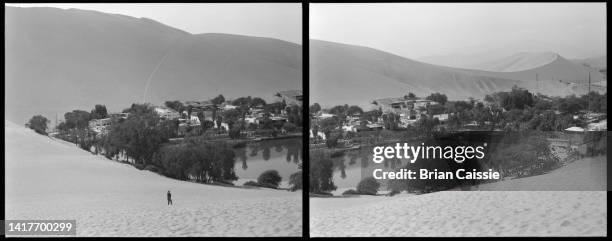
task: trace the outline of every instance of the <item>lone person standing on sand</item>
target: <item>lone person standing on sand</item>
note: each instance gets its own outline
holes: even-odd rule
[[[172,203],[171,194],[169,190],[167,193],[168,205],[172,205]]]

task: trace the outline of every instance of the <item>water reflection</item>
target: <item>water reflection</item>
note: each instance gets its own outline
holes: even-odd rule
[[[270,169],[277,170],[283,179],[283,181],[287,181],[290,175],[298,171],[298,165],[302,160],[302,138],[291,138],[287,139],[268,140],[248,143],[245,147],[239,148],[234,148],[236,155],[236,163],[240,163],[240,167],[235,166],[236,173],[240,179],[255,179],[263,172]]]
[[[327,148],[327,155],[334,163],[333,178],[334,184],[339,188],[355,188],[359,181],[363,178],[372,176],[372,172],[376,169],[382,169],[385,171],[392,171],[406,166],[410,160],[403,158],[385,158],[382,163],[377,164],[372,161],[374,146],[365,146],[357,150],[331,151]],[[503,133],[485,132],[464,132],[415,140],[400,141],[405,142],[410,146],[476,146],[488,142],[490,146],[499,142],[499,138],[503,136]],[[430,159],[428,163],[438,163],[440,167],[451,168],[458,168],[459,166],[469,169],[480,169],[480,161],[465,162],[460,165],[452,161],[438,159]],[[394,146],[396,142],[384,144],[376,144],[379,146]],[[424,164],[423,162],[419,162],[417,157],[417,164]],[[487,152],[486,157],[491,154]],[[481,161],[488,161],[486,158]],[[383,181],[382,186],[386,186]]]

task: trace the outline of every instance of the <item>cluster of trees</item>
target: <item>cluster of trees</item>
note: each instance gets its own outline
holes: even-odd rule
[[[557,167],[560,163],[560,159],[553,154],[550,148],[545,134],[541,132],[517,132],[515,133],[509,133],[504,140],[497,145],[494,150],[489,151],[491,156],[485,164],[490,168],[500,171],[504,176],[513,175],[527,175],[540,174]]]
[[[47,131],[48,127],[47,126],[50,121],[45,117],[41,115],[35,115],[28,121],[27,125],[29,128],[42,135],[47,135]]]
[[[210,183],[215,181],[222,182],[230,180],[238,180],[234,170],[235,154],[231,148],[224,143],[218,142],[211,143],[195,141],[199,139],[189,139],[178,144],[166,145],[161,146],[153,155],[151,164],[161,168],[163,174],[169,177],[181,180],[187,180],[189,179],[204,183]]]
[[[289,179],[290,191],[294,191],[303,189],[303,171],[299,170],[298,172],[291,174]]]
[[[273,170],[269,170],[265,171],[258,177],[257,182],[260,186],[266,186],[276,188],[278,188],[279,185],[282,179],[282,178],[278,172],[279,171]]]
[[[496,102],[503,108],[507,110],[516,109],[524,109],[528,106],[530,107],[534,106],[535,101],[533,95],[528,90],[519,88],[515,86],[510,92],[498,92],[492,95],[492,97],[489,95],[485,96],[484,100],[488,102]]]
[[[607,93],[602,95],[596,92],[590,92],[589,94],[578,97],[574,95],[563,97],[548,97],[540,94],[535,95],[526,90],[514,87],[512,91],[508,92],[499,92],[486,97],[484,100],[491,104],[491,110],[496,112],[492,120],[497,126],[511,131],[528,130],[551,131],[560,131],[572,126],[586,127],[584,118],[573,118],[578,113],[589,110],[596,112],[607,112]],[[505,112],[501,111],[500,108],[504,108]]]
[[[572,126],[579,126],[584,127],[586,124],[584,119],[574,118],[574,115],[587,110],[603,113],[607,113],[607,94],[601,94],[594,92],[578,97],[572,95],[564,97],[549,97],[539,94],[535,95],[527,90],[515,86],[511,91],[494,93],[485,97],[483,102],[477,101],[473,99],[456,101],[449,101],[446,95],[439,93],[433,93],[425,98],[438,103],[421,108],[426,114],[422,114],[416,124],[408,129],[419,132],[425,135],[430,134],[435,131],[454,130],[465,127],[468,123],[474,128],[495,129],[499,128],[511,131],[528,130],[553,131],[560,131]],[[344,117],[351,113],[361,113],[361,120],[375,122],[381,119],[386,130],[399,130],[400,116],[393,113],[382,114],[380,110],[363,111],[358,106],[339,105],[327,110],[336,117],[329,118],[313,124],[310,129],[323,131],[327,136],[342,125],[344,121]],[[447,124],[442,128],[435,128],[441,122],[432,116],[445,113],[449,114]],[[316,103],[310,106],[310,113],[313,114],[321,110],[320,105]],[[410,93],[404,98],[412,99],[417,98],[414,94]]]
[[[90,119],[101,119],[108,118],[109,116],[106,106],[104,105],[96,104],[98,105],[95,105],[94,109],[91,110],[90,115]]]
[[[95,134],[89,127],[89,121],[96,119],[102,119],[109,118],[109,115],[106,106],[98,104],[91,111],[75,110],[64,114],[64,120],[57,125],[58,137],[60,138],[74,143],[83,149],[88,150],[96,143]]]
[[[448,100],[447,96],[443,94],[436,92],[437,93],[433,93],[426,97],[425,99],[430,100],[437,102],[442,105],[445,105]]]
[[[570,113],[575,113],[581,110],[589,110],[595,112],[603,113],[607,113],[607,92],[604,94],[600,94],[593,91],[588,94],[577,97],[573,95],[564,98],[560,98],[556,108],[563,112]]]
[[[161,118],[149,104],[134,104],[122,112],[130,114],[125,118],[111,118],[110,129],[103,135],[97,135],[89,127],[89,120],[108,118],[109,116],[105,106],[97,104],[91,112],[76,110],[66,113],[64,121],[58,125],[59,137],[75,143],[81,147],[96,154],[100,153],[110,159],[124,159],[138,168],[154,171],[169,177],[181,180],[193,180],[204,183],[233,181],[238,179],[234,170],[235,154],[234,149],[224,142],[210,142],[202,138],[194,137],[184,138],[180,143],[170,144],[168,139],[176,136],[178,125],[178,120],[168,120]],[[42,134],[46,134],[48,120],[42,116],[35,116],[27,123],[31,128]],[[268,171],[263,173],[259,180],[262,185],[272,185],[277,187],[281,180],[277,172]],[[302,188],[301,177],[301,171],[290,176],[291,190],[294,191]],[[168,102],[167,104],[180,109],[180,102]]]
[[[231,102],[231,104],[236,106],[243,107],[251,108],[256,107],[262,107],[266,106],[266,101],[261,98],[257,97],[251,98],[253,97],[250,96],[246,97],[242,97],[235,99]]]
[[[400,115],[393,113],[389,113],[385,115],[383,115],[381,116],[383,120],[383,125],[385,129],[390,130],[395,130],[399,129],[400,119]]]
[[[602,95],[594,92],[578,97],[572,95],[565,97],[548,97],[540,94],[535,95],[524,89],[514,87],[511,91],[494,93],[485,97],[484,102],[478,102],[472,99],[465,101],[443,101],[447,98],[442,94],[431,94],[428,98],[445,104],[431,105],[427,107],[427,117],[432,118],[434,114],[449,113],[446,128],[451,130],[460,128],[468,124],[473,124],[477,127],[488,129],[500,128],[510,131],[529,130],[552,131],[560,131],[572,126],[586,126],[585,120],[573,116],[581,111],[589,110],[597,112],[607,112],[607,93]],[[422,121],[418,129],[435,127]],[[393,130],[393,121],[389,125]],[[428,128],[425,132],[432,132]],[[394,121],[394,118],[387,118]]]
[[[159,117],[152,107],[147,104],[134,104],[129,108],[123,111],[130,114],[124,119],[121,118],[113,119],[110,131],[96,142],[96,151],[101,148],[104,152],[104,155],[110,158],[125,156],[129,159],[132,158],[135,164],[145,166],[151,164],[153,155],[158,151],[163,144],[167,143],[170,138],[175,136],[179,123],[175,120],[165,120]]]
[[[343,195],[376,195],[380,187],[380,183],[373,177],[366,177],[359,182],[356,189],[350,189],[344,192],[343,191]]]
[[[427,114],[422,115],[416,122],[400,133],[407,133],[400,138],[432,138],[438,132],[443,132],[464,128],[469,125],[482,130],[504,129],[507,136],[518,135],[510,141],[506,141],[499,145],[498,151],[492,152],[491,162],[484,164],[488,167],[510,174],[520,172],[532,174],[552,169],[558,166],[559,161],[551,152],[543,133],[551,131],[560,131],[572,126],[586,126],[585,120],[580,118],[574,118],[574,115],[587,110],[603,113],[607,112],[607,94],[601,94],[594,92],[578,97],[572,95],[564,97],[549,97],[539,94],[535,95],[524,89],[514,87],[511,91],[494,93],[485,97],[484,102],[479,102],[472,99],[464,101],[449,101],[445,94],[435,93],[425,98],[439,103],[427,107]],[[310,186],[310,192],[321,193],[336,190],[332,180],[334,164],[331,158],[324,155],[311,153],[310,163],[311,167]],[[342,125],[344,120],[340,118],[327,118],[317,122],[313,121],[311,128],[313,132],[322,131],[328,138],[327,142],[333,143],[334,137],[330,135]],[[399,116],[392,113],[384,114],[373,110],[366,112],[362,112],[362,117],[372,113],[365,120],[376,120],[382,118],[385,129],[394,130],[398,129]],[[406,190],[424,190],[428,188],[444,188],[457,184],[449,183],[427,183],[414,181],[410,183],[400,183],[398,187],[406,187]],[[340,105],[329,109],[337,116],[347,112],[349,105]],[[449,114],[446,125],[442,126],[440,120],[432,116],[441,113]],[[310,108],[310,113],[314,114],[321,110],[319,104],[313,104]],[[348,193],[360,194],[360,190],[352,190]],[[601,147],[592,153],[601,153]],[[417,98],[409,94],[404,98]],[[600,143],[602,138],[597,139],[594,143]],[[374,134],[378,136],[382,134],[378,132]]]
[[[333,160],[321,152],[317,151],[315,152],[311,152],[311,156],[309,160],[309,192],[314,193],[327,193],[337,189],[333,181],[333,173],[334,165]]]
[[[478,102],[472,99],[465,101],[446,101],[446,95],[435,93],[426,98],[445,104],[431,105],[427,107],[427,115],[421,117],[416,126],[418,131],[424,128],[426,133],[431,133],[431,128],[435,127],[432,123],[438,122],[430,120],[434,114],[449,113],[446,128],[451,130],[460,128],[468,124],[473,124],[477,127],[488,129],[500,128],[510,131],[529,130],[552,131],[560,131],[572,126],[585,126],[585,120],[572,118],[575,114],[588,109],[597,112],[606,112],[606,106],[607,94],[599,94],[594,92],[578,97],[572,95],[565,97],[548,97],[540,94],[535,95],[522,88],[514,87],[511,91],[494,93],[485,97],[483,102]]]
[[[578,97],[574,95],[570,95],[565,97],[550,97],[540,94],[535,95],[524,89],[515,87],[509,92],[498,92],[491,95],[487,95],[484,100],[489,103],[494,103],[506,110],[519,109],[526,109],[533,108],[539,111],[550,110],[555,110],[560,112],[563,114],[576,114],[582,111],[592,111],[602,113],[607,113],[607,93],[603,94],[600,94],[594,91]]]
[[[318,103],[315,103],[309,107],[310,117],[311,118],[310,127],[314,134],[320,131],[324,133],[326,137],[326,144],[331,147],[337,143],[337,139],[340,138],[341,133],[334,133],[334,131],[341,127],[345,121],[347,116],[359,116],[360,126],[357,128],[367,129],[368,122],[377,122],[379,117],[381,117],[382,111],[378,110],[363,111],[361,107],[355,105],[351,106],[347,105],[336,105],[326,111],[335,116],[323,119],[318,122],[314,121],[313,117],[320,111],[322,110]]]
[[[328,194],[332,191],[336,190],[337,188],[334,183],[333,178],[333,172],[336,167],[331,155],[321,151],[311,151],[311,156],[309,162],[310,167],[309,180],[309,192],[317,194]],[[376,195],[380,187],[380,183],[372,177],[367,177],[359,182],[355,190],[351,189],[344,192],[343,195]],[[341,172],[343,170],[340,165]]]
[[[257,181],[249,181],[243,184],[245,186],[263,187],[270,188],[278,189],[281,183],[282,179],[278,171],[274,170],[267,170],[262,173],[257,179]],[[290,185],[289,190],[294,191],[302,189],[302,171],[297,171],[299,172],[294,173],[290,176],[289,185]]]
[[[417,98],[415,94],[411,92],[409,92],[406,96],[405,94],[403,98],[406,99],[415,99]]]

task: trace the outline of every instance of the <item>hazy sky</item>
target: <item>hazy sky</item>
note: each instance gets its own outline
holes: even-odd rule
[[[96,4],[5,4],[9,6],[31,7],[36,6],[54,7],[66,9],[74,8],[101,11],[101,12],[122,14],[134,17],[146,17],[162,23],[194,34],[203,33],[225,33],[275,38],[296,43],[302,43],[302,16],[300,3],[204,3],[200,4],[184,3],[130,4]]]
[[[496,53],[504,56],[523,51],[535,52],[548,51],[556,52],[568,58],[579,58],[606,55],[606,3],[456,3],[365,3],[345,4],[310,4],[310,38],[366,46],[394,53],[409,58],[418,58],[435,55],[464,55],[490,53]]]

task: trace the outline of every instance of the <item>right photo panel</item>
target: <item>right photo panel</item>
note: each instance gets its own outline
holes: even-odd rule
[[[606,3],[311,3],[309,7],[309,188],[309,237],[343,237],[488,236],[607,236],[607,18]]]

